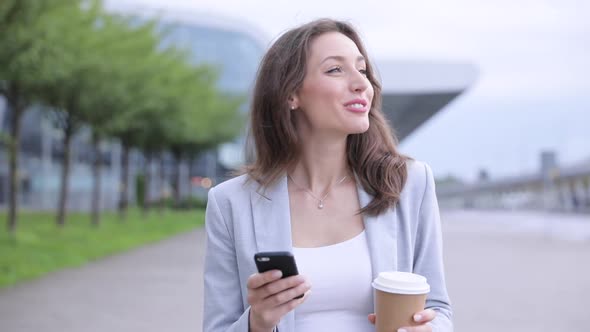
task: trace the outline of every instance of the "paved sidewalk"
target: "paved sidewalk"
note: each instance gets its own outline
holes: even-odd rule
[[[587,300],[590,296],[590,215],[566,215],[519,212],[473,212],[457,211],[442,213],[448,290],[453,302],[456,332],[527,332],[552,331],[583,332],[590,331],[590,317]]]
[[[588,331],[590,320],[586,303],[590,295],[590,216],[565,216],[527,213],[455,212],[443,212],[443,227],[448,288],[454,304],[456,332],[469,332]],[[203,251],[205,238],[201,229],[146,247],[106,259],[78,268],[53,273],[43,278],[0,291],[0,332],[6,332],[150,332],[154,331],[201,332]]]
[[[0,291],[0,332],[169,332],[201,332],[203,254],[205,239],[204,232],[200,230],[178,236],[153,245],[95,262],[80,268],[64,270],[34,281],[21,284],[13,288]]]

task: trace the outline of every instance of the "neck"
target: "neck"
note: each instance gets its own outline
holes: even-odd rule
[[[346,137],[337,139],[317,139],[307,136],[307,139],[302,139],[302,143],[301,155],[298,161],[290,171],[291,176],[298,186],[302,186],[315,193],[323,193],[328,190],[331,186],[339,182],[345,176],[352,176],[348,166],[346,151]]]

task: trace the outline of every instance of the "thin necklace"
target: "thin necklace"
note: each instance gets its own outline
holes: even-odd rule
[[[316,200],[318,201],[318,209],[323,209],[324,207],[324,202],[333,186],[337,185],[343,182],[347,177],[348,176],[345,176],[336,183],[332,185],[329,186],[322,198],[319,198],[314,195],[309,189],[299,186],[293,179],[290,174],[287,174],[289,179],[290,179],[295,186],[301,190],[303,190]]]

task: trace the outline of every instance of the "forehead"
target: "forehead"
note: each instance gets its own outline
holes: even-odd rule
[[[330,32],[319,35],[312,41],[310,45],[310,52],[308,56],[309,63],[318,63],[328,57],[335,56],[341,56],[346,58],[350,58],[355,60],[362,55],[357,46],[350,38],[343,34],[338,32]]]

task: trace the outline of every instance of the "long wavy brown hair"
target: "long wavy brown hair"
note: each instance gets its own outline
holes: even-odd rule
[[[295,118],[291,115],[288,99],[300,89],[304,79],[311,42],[319,35],[330,32],[342,33],[354,42],[365,59],[367,67],[367,77],[374,90],[373,102],[369,113],[369,129],[363,133],[349,135],[347,139],[347,158],[349,167],[356,175],[365,191],[373,196],[373,200],[358,212],[364,214],[377,215],[396,205],[407,178],[406,162],[409,158],[400,154],[396,149],[397,141],[381,109],[381,86],[377,79],[359,35],[351,25],[345,22],[328,19],[319,19],[286,32],[275,41],[262,59],[258,72],[253,94],[250,117],[250,142],[253,146],[255,156],[253,162],[246,166],[245,172],[265,189],[284,175],[287,170],[296,163],[300,155],[300,145],[295,125]]]

